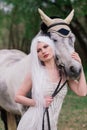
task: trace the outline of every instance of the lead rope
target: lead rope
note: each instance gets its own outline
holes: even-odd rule
[[[61,88],[60,85],[62,80],[62,74],[60,69],[60,79],[58,84],[54,92],[53,92],[52,97],[54,98],[60,91],[64,86],[67,83],[67,80],[61,85]],[[49,117],[49,111],[48,110],[49,107],[46,107],[43,114],[43,120],[42,120],[42,130],[44,130],[44,118],[45,118],[45,113],[47,115],[48,130],[51,130],[51,126],[50,126],[50,117]],[[59,87],[60,87],[60,88]]]

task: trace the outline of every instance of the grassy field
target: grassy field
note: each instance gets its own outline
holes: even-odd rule
[[[69,91],[67,96],[66,97],[66,98],[63,105],[59,120],[59,122],[58,126],[59,130],[87,130],[87,97],[79,97],[74,94],[74,93]]]

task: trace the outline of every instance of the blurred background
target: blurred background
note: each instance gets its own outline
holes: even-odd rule
[[[49,16],[58,16],[62,18],[66,18],[66,17],[70,12],[73,8],[75,10],[75,14],[70,26],[72,31],[75,35],[76,37],[75,48],[81,57],[87,79],[87,0],[0,0],[0,49],[7,49],[5,48],[14,49],[18,49],[23,51],[27,53],[29,53],[29,49],[31,42],[32,38],[38,33],[40,29],[41,19],[38,12],[38,8],[40,8]],[[63,106],[64,106],[60,117],[60,122],[59,124],[60,130],[87,130],[87,112],[86,108],[87,104],[86,97],[84,98],[80,98],[70,92],[69,92],[67,96]],[[4,130],[2,129],[0,129],[0,130]]]
[[[10,48],[19,49],[24,51],[27,53],[29,53],[29,48],[32,38],[39,32],[40,28],[41,19],[38,12],[38,8],[40,8],[49,16],[58,16],[62,18],[66,18],[66,17],[70,12],[73,8],[75,11],[75,13],[74,18],[71,23],[71,28],[76,37],[76,44],[75,42],[76,51],[78,51],[84,63],[85,62],[86,64],[87,60],[87,0],[35,0],[0,0],[0,48]]]

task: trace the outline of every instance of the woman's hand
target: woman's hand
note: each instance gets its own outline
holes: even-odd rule
[[[45,96],[44,100],[45,98],[45,105],[43,106],[48,107],[51,105],[51,104],[53,100],[54,99],[50,96]]]
[[[74,52],[72,55],[72,59],[73,58],[79,62],[80,64],[81,62],[81,58],[80,58],[78,53]]]
[[[68,84],[72,91],[74,92],[79,96],[86,96],[87,92],[87,88],[85,76],[83,69],[83,67],[80,75],[79,80],[72,80],[72,79],[68,81]],[[72,55],[72,59],[73,58],[80,63],[81,63],[81,60],[78,54],[79,53],[74,52]]]

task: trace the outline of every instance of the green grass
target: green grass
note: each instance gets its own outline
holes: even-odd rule
[[[69,91],[68,94],[65,99],[62,109],[59,120],[59,122],[58,126],[59,130],[87,130],[87,97],[80,97],[76,96],[73,92]]]

